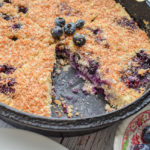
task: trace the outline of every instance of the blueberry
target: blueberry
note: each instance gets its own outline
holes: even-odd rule
[[[93,60],[92,60],[90,61],[89,62],[89,66],[88,70],[90,74],[95,74],[99,66],[99,63]]]
[[[150,147],[146,144],[139,144],[135,146],[133,150],[150,150]]]
[[[6,65],[0,65],[0,72],[2,72],[6,74],[12,74],[16,69],[14,67]]]
[[[150,144],[150,126],[148,126],[144,128],[142,134],[142,138],[144,142]]]
[[[12,27],[12,29],[20,29],[22,25],[20,24],[14,24]]]
[[[16,41],[19,39],[15,36],[14,36],[10,38],[11,40]]]
[[[75,22],[76,28],[81,29],[84,25],[85,21],[84,23],[84,20],[79,20]]]
[[[135,76],[129,76],[128,78],[128,82],[127,83],[128,87],[133,88],[137,88],[140,84],[140,82],[139,78],[138,78]]]
[[[73,41],[75,45],[81,47],[79,46],[83,46],[86,42],[86,40],[84,36],[80,34],[75,34],[73,37]]]
[[[71,35],[76,31],[76,27],[75,24],[71,23],[67,23],[64,27],[64,31],[67,35]]]
[[[4,65],[0,65],[0,73],[3,72],[5,72],[6,69]]]
[[[28,10],[28,8],[23,6],[19,6],[18,10],[20,14],[21,12],[25,14],[26,14]]]
[[[11,20],[11,16],[10,16],[6,14],[2,14],[3,19],[5,19],[7,21]]]
[[[11,1],[9,0],[4,0],[5,3],[11,3]]]
[[[14,93],[15,93],[15,89],[11,87],[7,87],[6,85],[2,85],[1,87],[0,85],[0,92],[7,95],[7,94]]]
[[[60,17],[59,17],[57,18],[56,18],[54,22],[56,26],[58,26],[63,27],[65,24],[65,19]]]
[[[55,27],[51,29],[51,33],[54,39],[58,39],[62,36],[63,32],[62,28],[58,26],[55,26]]]
[[[11,78],[8,83],[8,87],[9,85],[10,87],[15,85],[16,83],[16,82],[15,78]]]

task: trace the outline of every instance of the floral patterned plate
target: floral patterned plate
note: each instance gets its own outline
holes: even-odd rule
[[[144,127],[150,125],[150,104],[136,114],[125,120],[120,124],[116,132],[116,134],[114,142],[114,150],[133,150],[134,146],[138,144],[142,144],[143,142],[141,138],[142,131]]]

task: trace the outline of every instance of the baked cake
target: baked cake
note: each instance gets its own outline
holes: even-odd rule
[[[55,55],[62,55],[68,58],[71,65],[76,69],[80,76],[91,84],[93,93],[102,92],[111,107],[118,109],[132,102],[141,96],[142,96],[150,79],[150,45],[148,37],[145,32],[141,30],[133,20],[122,7],[121,5],[112,0],[38,0],[0,0],[0,84],[0,102],[4,103],[17,109],[30,113],[43,116],[50,116],[51,114],[50,108],[52,100],[52,82],[51,77],[55,62]],[[59,38],[54,37],[54,31],[62,31],[61,27],[54,27],[56,23],[54,20],[59,17],[64,19],[66,24],[64,28],[64,33],[59,32]],[[80,19],[84,20],[85,24],[82,28],[73,25],[74,23]],[[70,34],[65,28],[68,22],[70,27],[74,27]],[[81,41],[77,41],[80,36]],[[107,111],[111,108],[106,107]]]

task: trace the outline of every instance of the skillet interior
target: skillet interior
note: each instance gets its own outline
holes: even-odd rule
[[[66,103],[74,105],[74,107],[78,107],[79,114],[82,114],[82,116],[76,117],[72,119],[68,119],[65,113],[61,118],[57,118],[54,108],[52,111],[53,113],[52,118],[41,117],[22,112],[19,111],[4,105],[5,104],[0,104],[0,117],[4,120],[14,125],[24,128],[35,130],[39,132],[47,133],[56,136],[62,135],[65,136],[72,136],[92,132],[105,127],[109,126],[115,122],[119,121],[129,116],[138,111],[150,102],[150,89],[140,98],[134,102],[127,106],[111,113],[106,113],[104,108],[105,102],[103,96],[99,95],[99,97],[92,96],[86,97],[82,92],[77,94],[72,94],[72,90],[67,87],[67,82],[73,78],[74,82],[73,87],[78,87],[78,88],[83,86],[83,80],[78,78],[79,77],[74,77],[76,73],[72,68],[68,73],[64,72],[60,75],[55,77],[54,82],[56,89],[56,95],[64,97],[68,95],[68,94],[74,98]],[[150,36],[150,32],[149,25],[145,26],[143,19],[149,21],[150,9],[145,2],[139,3],[134,0],[130,0],[130,2],[127,0],[118,0],[127,10],[132,17],[137,21],[140,27],[145,29]],[[67,81],[61,80],[65,78]],[[87,99],[84,102],[83,99]]]

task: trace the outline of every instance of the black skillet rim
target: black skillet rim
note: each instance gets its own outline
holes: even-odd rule
[[[8,121],[13,122],[16,124],[23,125],[27,127],[42,130],[58,132],[71,132],[92,130],[92,129],[104,127],[114,123],[120,120],[122,120],[137,112],[149,103],[150,103],[150,89],[147,89],[149,90],[142,95],[144,96],[142,96],[128,105],[123,107],[122,108],[109,113],[93,116],[95,117],[75,118],[71,118],[67,119],[57,118],[44,117],[31,114],[15,109],[2,103],[0,103],[0,117],[4,120],[10,120]],[[119,0],[116,0],[116,1],[124,4],[125,3]]]
[[[94,117],[76,118],[63,119],[59,118],[44,117],[31,114],[21,111],[18,110],[4,104],[0,103],[0,118],[2,118],[10,121],[15,123],[16,124],[23,125],[26,127],[35,129],[55,132],[59,132],[63,133],[64,132],[68,132],[85,131],[94,129],[98,129],[102,127],[105,127],[123,119],[124,119],[137,112],[149,103],[150,103],[150,89],[147,90],[142,96],[133,102],[126,106],[122,107],[122,108],[109,113],[98,115]]]

